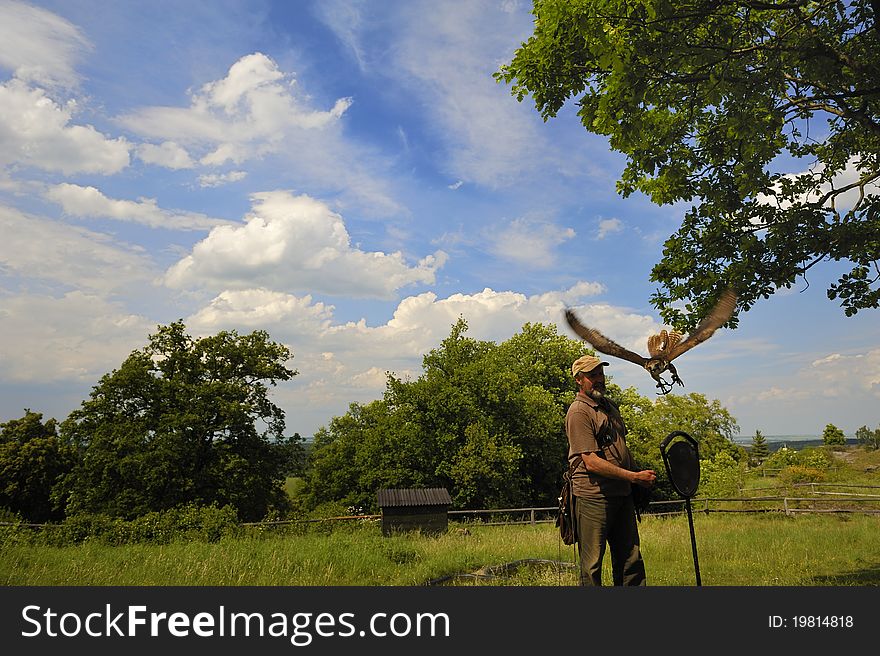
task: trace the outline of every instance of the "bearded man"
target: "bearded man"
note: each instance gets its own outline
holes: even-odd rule
[[[609,364],[594,356],[583,356],[572,364],[572,374],[579,390],[566,415],[566,432],[569,443],[568,460],[573,470],[572,481],[579,552],[581,586],[602,585],[602,564],[607,544],[610,548],[614,585],[646,585],[645,566],[641,554],[637,519],[630,485],[652,488],[656,481],[656,473],[652,470],[634,471],[636,467],[626,443],[626,428],[616,405],[606,397],[604,366]]]

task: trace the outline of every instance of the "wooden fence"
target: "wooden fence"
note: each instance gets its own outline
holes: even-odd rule
[[[787,494],[759,496],[719,497],[696,497],[691,500],[692,511],[705,514],[716,513],[761,513],[776,512],[791,516],[802,513],[841,513],[880,514],[880,485],[857,485],[822,483],[804,483],[783,487],[771,487],[753,488],[747,491],[788,490],[792,488],[809,489],[809,495],[792,496]],[[475,523],[482,525],[501,525],[555,523],[557,506],[492,509],[464,510],[448,510],[449,520],[462,524]],[[382,516],[378,514],[358,515],[243,523],[242,526],[265,527],[307,523],[365,521],[379,521]],[[652,501],[644,515],[660,517],[686,513],[686,505],[683,499]],[[839,491],[829,491],[823,488],[876,489],[878,494],[867,493],[857,494]],[[37,528],[56,525],[32,524],[19,524],[0,522],[0,526],[16,525]]]

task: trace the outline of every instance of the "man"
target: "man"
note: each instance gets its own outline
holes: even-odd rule
[[[572,364],[572,373],[578,387],[578,392],[566,415],[566,431],[569,443],[569,464],[576,467],[572,479],[580,559],[580,585],[602,585],[601,578],[602,563],[607,543],[610,549],[614,585],[646,585],[645,566],[640,552],[637,520],[631,492],[632,483],[649,489],[657,481],[654,470],[633,471],[635,465],[625,440],[626,429],[617,407],[605,396],[605,381],[604,366],[609,364],[593,356],[583,356]]]

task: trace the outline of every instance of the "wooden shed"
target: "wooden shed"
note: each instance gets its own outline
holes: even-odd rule
[[[382,489],[378,491],[378,504],[382,513],[382,534],[388,536],[395,532],[418,530],[428,534],[440,534],[448,529],[448,510],[451,504],[451,498],[446,488],[428,488],[414,489]]]

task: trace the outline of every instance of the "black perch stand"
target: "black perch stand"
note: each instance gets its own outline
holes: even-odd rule
[[[699,483],[700,473],[700,468],[697,442],[689,435],[682,431],[673,431],[660,443],[660,450],[668,476],[674,489],[685,501],[689,524],[691,541],[697,586],[701,586],[701,582],[691,505],[690,499],[695,495]],[[677,437],[684,438],[674,442],[670,444]]]

